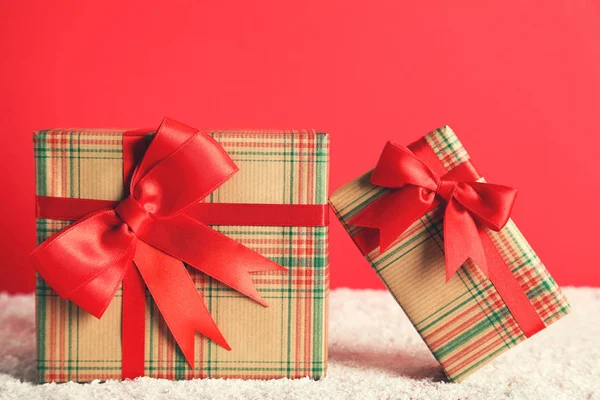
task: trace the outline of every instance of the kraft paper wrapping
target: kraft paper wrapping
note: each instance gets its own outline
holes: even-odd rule
[[[252,278],[261,295],[270,306],[265,308],[192,268],[188,270],[209,310],[233,350],[227,351],[197,333],[195,370],[190,369],[150,296],[146,294],[145,375],[156,378],[183,379],[210,377],[260,379],[310,377],[317,380],[325,374],[327,362],[327,315],[329,284],[328,227],[212,226],[217,230],[287,268],[287,272],[254,273]],[[260,132],[223,131],[210,133],[226,150],[241,170],[203,201],[230,203],[320,204],[326,204],[328,191],[329,135],[310,131]],[[63,300],[38,276],[36,291],[36,308],[38,336],[38,382],[90,381],[121,378],[121,292],[120,288],[105,314],[99,320],[69,301]],[[108,130],[62,129],[35,132],[36,195],[121,201],[123,194],[122,131]],[[37,237],[39,243],[71,223],[62,221],[37,219]]]
[[[382,254],[378,247],[365,256],[407,315],[433,354],[441,364],[448,378],[453,381],[460,381],[505,351],[526,339],[523,333],[494,287],[470,259],[446,284],[443,244],[443,205],[425,215],[404,233]],[[546,327],[566,315],[571,308],[564,295],[511,219],[501,232],[490,232],[493,243],[527,295]],[[329,201],[350,236],[356,235],[362,228],[348,225],[349,220],[374,200],[388,191],[369,183],[370,172],[337,189]],[[425,139],[444,166],[449,170],[468,160],[468,154],[452,130],[446,126],[426,135]]]

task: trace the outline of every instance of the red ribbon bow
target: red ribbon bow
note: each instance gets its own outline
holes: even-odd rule
[[[501,230],[508,221],[516,195],[516,190],[503,186],[478,182],[480,176],[469,160],[449,168],[439,159],[426,139],[422,138],[407,147],[392,142],[388,142],[370,179],[374,185],[388,188],[388,192],[377,198],[355,216],[349,223],[367,228],[356,232],[353,237],[363,254],[367,254],[379,245],[382,254],[409,226],[439,205],[441,199],[447,203],[444,218],[444,247],[446,262],[446,277],[447,281],[470,257],[486,275],[527,338],[544,328],[544,324],[520,283],[507,264],[486,229]]]
[[[194,338],[196,330],[225,348],[230,349],[196,289],[183,263],[201,271],[265,306],[248,273],[259,271],[278,271],[284,268],[183,213],[188,208],[207,196],[232,176],[238,169],[221,146],[210,135],[166,118],[133,175],[130,185],[130,195],[113,209],[104,209],[88,215],[50,238],[35,250],[30,257],[35,269],[60,296],[70,300],[98,318],[105,312],[129,268],[137,268],[188,363],[194,367]]]
[[[392,192],[379,198],[373,202],[350,221],[352,225],[379,229],[380,253],[386,250],[409,226],[438,205],[437,197],[443,199],[447,202],[444,217],[444,247],[446,263],[446,280],[450,279],[453,275],[470,257],[487,276],[488,274],[487,260],[481,238],[486,227],[495,231],[501,230],[509,219],[517,191],[510,187],[482,182],[454,180],[450,173],[441,177],[435,173],[408,148],[393,142],[388,141],[370,178],[371,184],[392,189]]]

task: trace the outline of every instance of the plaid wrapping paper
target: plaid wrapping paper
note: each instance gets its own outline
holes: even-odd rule
[[[449,379],[453,381],[460,381],[498,355],[526,339],[524,334],[492,284],[471,260],[464,264],[455,276],[445,283],[445,263],[443,251],[443,207],[438,207],[418,220],[381,255],[378,247],[365,256],[368,261],[402,307],[433,354],[440,363]],[[571,311],[567,300],[536,254],[527,242],[512,220],[499,232],[490,231],[493,243],[527,295],[546,327]],[[352,238],[363,228],[347,225],[352,217],[388,190],[369,183],[370,172],[336,190],[329,202]],[[444,166],[449,170],[468,160],[468,154],[452,130],[446,126],[426,135],[425,139]]]
[[[253,274],[253,279],[261,295],[270,305],[265,308],[193,268],[187,268],[209,310],[233,350],[227,351],[198,334],[196,338],[196,365],[194,371],[189,367],[147,290],[146,305],[145,375],[164,379],[217,378],[298,378],[308,376],[318,379],[325,375],[327,360],[327,315],[329,284],[328,227],[212,226],[217,230],[287,268],[287,272],[263,272]],[[326,134],[307,131],[270,132],[212,132],[241,170],[205,200],[209,202],[303,204],[326,204],[328,191],[329,140]],[[90,381],[121,378],[121,288],[100,321],[69,301],[62,299],[38,276],[36,291],[36,307],[38,339],[38,382]],[[121,131],[75,130],[38,131],[34,136],[37,194],[44,196],[120,200],[123,194]],[[71,223],[62,221],[37,219],[37,237],[39,243]]]

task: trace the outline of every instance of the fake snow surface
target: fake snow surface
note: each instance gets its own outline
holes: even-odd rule
[[[0,293],[0,399],[242,399],[514,399],[556,400],[600,399],[600,289],[567,288],[565,292],[573,308],[571,314],[548,329],[512,349],[459,384],[447,383],[441,369],[416,332],[387,291],[339,289],[331,292],[329,359],[328,376],[320,381],[286,379],[266,381],[218,380],[169,381],[144,378],[122,382],[118,381],[36,385],[35,380],[35,345],[34,300],[32,295],[9,295]]]

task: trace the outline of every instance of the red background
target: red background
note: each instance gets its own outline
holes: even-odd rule
[[[373,166],[387,138],[407,143],[445,123],[453,127],[489,181],[508,184],[521,189],[513,217],[560,284],[600,286],[600,256],[597,250],[599,216],[595,206],[600,196],[599,163],[600,13],[596,2],[583,0],[478,2],[320,1],[210,1],[206,0],[138,1],[0,1],[0,61],[3,74],[0,83],[2,121],[0,155],[0,290],[21,291],[33,289],[33,272],[27,267],[26,256],[34,247],[32,130],[57,127],[155,127],[165,114],[196,127],[227,128],[269,128],[314,127],[332,134],[331,185],[332,190]],[[332,286],[383,287],[336,220],[331,225]]]

